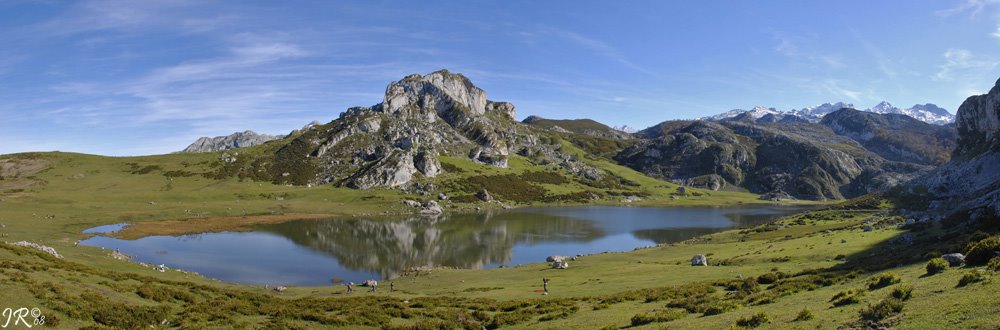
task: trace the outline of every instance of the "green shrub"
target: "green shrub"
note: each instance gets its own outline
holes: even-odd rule
[[[890,317],[899,313],[903,310],[904,304],[901,300],[893,298],[887,298],[873,305],[869,304],[868,307],[860,310],[860,316],[863,320],[872,321],[880,321]]]
[[[736,325],[740,327],[747,328],[756,328],[762,325],[769,323],[770,319],[768,315],[764,312],[758,312],[758,313],[748,317],[741,318],[736,321]]]
[[[444,162],[440,163],[442,169],[447,173],[464,173],[465,171],[459,167],[453,164]]]
[[[795,321],[805,321],[813,319],[815,317],[812,311],[807,308],[803,308],[798,314],[794,320]]]
[[[991,259],[990,260],[987,265],[987,269],[993,272],[997,272],[1000,271],[1000,257],[995,257]]]
[[[775,272],[771,272],[762,275],[757,278],[757,283],[762,284],[772,284],[784,277],[782,273]]]
[[[912,292],[913,288],[908,285],[902,285],[892,289],[894,290],[890,293],[890,297],[904,301],[909,300],[912,296]]]
[[[864,295],[864,291],[859,289],[850,289],[848,290],[842,291],[833,296],[830,301],[833,305],[838,307],[846,305],[853,304],[860,302],[860,298]]]
[[[970,284],[982,281],[985,279],[983,275],[975,270],[964,273],[957,286],[962,287],[966,286]]]
[[[647,312],[634,315],[631,319],[631,326],[639,326],[652,323],[661,322],[667,322],[679,319],[683,317],[686,314],[678,310],[661,310],[659,311]]]
[[[897,275],[893,273],[889,272],[885,272],[877,275],[871,278],[867,281],[867,285],[869,290],[874,290],[886,287],[900,282],[901,278]]]
[[[995,256],[995,251],[1000,251],[1000,236],[992,236],[969,244],[967,248],[965,262],[971,265],[980,265],[986,263]]]
[[[930,260],[926,265],[926,270],[928,275],[933,275],[941,272],[945,270],[949,267],[949,263],[944,259],[939,257]]]

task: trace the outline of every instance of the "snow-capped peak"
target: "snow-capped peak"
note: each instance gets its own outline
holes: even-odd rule
[[[896,113],[900,113],[902,110],[894,106],[890,103],[886,101],[882,101],[868,110],[868,111],[881,114]]]
[[[626,133],[634,133],[638,131],[634,128],[628,125],[622,125],[620,126],[613,126],[611,127],[612,129]]]
[[[826,115],[844,108],[856,109],[853,104],[843,102],[823,103],[823,104],[786,112],[762,106],[755,106],[751,110],[735,109],[718,115],[700,118],[703,120],[718,121],[739,116],[747,116],[755,120],[771,114],[780,119],[786,116],[793,116],[817,123]],[[954,122],[955,116],[943,109],[933,104],[917,104],[907,109],[898,108],[887,101],[882,101],[874,106],[864,111],[882,114],[900,114],[909,116],[928,123],[942,125]]]

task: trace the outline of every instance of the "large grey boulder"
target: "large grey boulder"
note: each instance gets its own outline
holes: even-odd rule
[[[570,257],[566,256],[562,256],[552,255],[554,256],[549,256],[546,258],[546,262],[558,262],[570,259]]]
[[[569,267],[569,265],[567,261],[561,260],[560,261],[556,261],[552,262],[551,267],[554,269],[565,269]]]
[[[708,260],[706,256],[702,254],[698,254],[700,255],[696,255],[692,258],[691,265],[694,266],[708,266]]]
[[[965,259],[964,255],[960,253],[948,253],[950,254],[946,254],[942,255],[942,258],[948,262],[951,266],[959,266],[964,263]]]
[[[416,154],[414,160],[414,164],[417,170],[425,176],[428,177],[434,177],[442,172],[441,166],[435,154],[430,151],[421,151]]]
[[[405,152],[398,150],[392,153],[356,175],[348,181],[348,186],[359,189],[367,189],[375,187],[396,187],[401,186],[409,182],[417,171],[414,165],[412,156]]]
[[[421,214],[425,214],[434,215],[443,213],[443,210],[437,202],[433,200],[429,200],[423,204],[423,209],[421,210]]]
[[[490,202],[494,201],[494,199],[491,195],[486,189],[481,189],[483,190],[478,191],[475,196],[482,201],[486,202]]]

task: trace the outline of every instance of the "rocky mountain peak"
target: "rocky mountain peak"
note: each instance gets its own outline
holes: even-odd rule
[[[944,116],[951,116],[951,113],[944,109],[937,106],[937,105],[930,103],[924,104],[915,104],[909,109],[919,111],[924,111],[935,115]]]
[[[957,156],[971,157],[990,150],[1000,151],[1000,79],[996,84],[987,94],[972,96],[966,99],[959,108],[956,121],[959,134],[959,145],[955,152]]]
[[[396,82],[390,83],[386,89],[382,110],[391,114],[418,115],[422,113],[414,111],[420,109],[428,110],[425,115],[434,116],[457,108],[461,111],[467,111],[469,115],[474,116],[484,115],[488,111],[495,112],[513,120],[515,115],[515,110],[513,104],[506,102],[494,102],[487,100],[486,92],[477,87],[465,76],[444,70],[440,70],[423,76],[416,74],[411,74]],[[432,121],[432,117],[424,117]]]
[[[887,101],[882,101],[869,109],[870,112],[881,113],[881,114],[890,113],[898,113],[900,109],[894,106]]]
[[[227,136],[206,137],[202,137],[198,139],[193,143],[180,152],[184,153],[212,152],[251,146],[262,144],[266,142],[283,138],[280,136],[263,134],[259,134],[251,130],[247,130],[243,132],[237,132]]]

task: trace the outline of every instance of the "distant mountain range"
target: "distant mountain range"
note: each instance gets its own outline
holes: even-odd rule
[[[200,139],[186,151],[216,151],[262,143],[257,152],[222,165],[220,176],[232,175],[282,184],[306,185],[329,184],[360,189],[387,188],[417,193],[431,193],[439,186],[459,187],[470,198],[477,190],[465,182],[454,182],[454,176],[437,177],[443,173],[462,173],[472,162],[507,169],[509,159],[517,157],[517,163],[545,167],[546,174],[538,174],[554,181],[575,182],[594,195],[572,197],[616,196],[633,185],[606,168],[587,162],[601,159],[622,165],[648,176],[699,188],[747,190],[772,200],[792,198],[821,200],[849,198],[888,188],[921,175],[950,160],[957,136],[954,125],[934,125],[926,122],[944,123],[952,121],[950,113],[930,104],[901,109],[884,102],[864,111],[853,110],[852,104],[834,103],[787,112],[765,107],[733,111],[696,121],[667,121],[637,132],[628,126],[611,127],[589,119],[548,119],[533,115],[516,122],[514,104],[486,100],[486,93],[464,76],[442,70],[424,76],[415,74],[389,84],[383,102],[371,106],[351,108],[326,124],[312,124],[285,137],[259,136],[247,131],[233,136]],[[490,191],[502,199],[515,200],[525,193]]]
[[[793,116],[811,122],[819,122],[825,115],[844,108],[857,109],[853,104],[841,102],[825,103],[820,105],[787,111],[783,111],[772,108],[756,106],[749,110],[735,109],[717,115],[700,118],[703,120],[718,121],[743,115],[751,117],[756,120],[770,115],[780,122],[784,117]],[[932,104],[917,104],[909,108],[899,108],[886,101],[882,101],[874,106],[863,111],[881,114],[899,114],[909,116],[926,123],[941,125],[949,124],[955,122],[955,116],[944,109]]]

